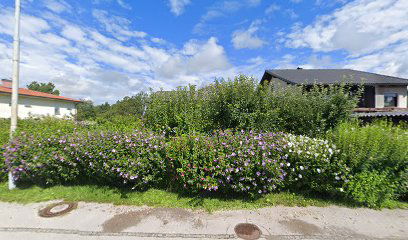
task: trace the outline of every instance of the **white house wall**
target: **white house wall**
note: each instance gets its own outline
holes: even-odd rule
[[[383,108],[384,106],[384,94],[387,93],[397,93],[398,95],[398,101],[397,99],[398,108],[407,108],[408,103],[408,99],[407,96],[408,90],[406,86],[376,86],[375,91],[376,96],[375,97],[375,107],[378,108]]]
[[[18,117],[22,119],[30,117],[43,116],[52,116],[60,118],[67,117],[71,117],[76,114],[76,103],[72,102],[50,99],[38,97],[29,97],[20,95],[19,98],[18,113]],[[0,118],[10,118],[11,112],[11,108],[10,104],[11,100],[11,94],[0,94]],[[55,115],[55,107],[59,107],[60,111],[60,115]]]

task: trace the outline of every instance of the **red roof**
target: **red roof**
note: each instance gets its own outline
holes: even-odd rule
[[[81,102],[80,100],[76,100],[74,99],[61,96],[57,96],[52,94],[35,91],[23,88],[19,88],[19,94],[21,95],[37,97],[41,97],[46,98],[58,100],[68,101],[75,102]],[[7,87],[1,86],[0,87],[0,93],[12,93],[12,89]]]

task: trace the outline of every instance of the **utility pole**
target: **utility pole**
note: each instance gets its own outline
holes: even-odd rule
[[[13,61],[12,84],[11,108],[11,116],[10,137],[10,141],[12,140],[15,132],[17,128],[18,112],[18,101],[19,79],[19,74],[20,52],[20,15],[21,7],[20,0],[15,0],[15,25],[13,43]],[[8,179],[9,181],[9,189],[11,190],[16,188],[16,186],[12,171],[9,171]]]

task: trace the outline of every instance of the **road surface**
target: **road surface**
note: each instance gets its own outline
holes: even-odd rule
[[[362,208],[354,209],[338,207],[277,207],[254,210],[223,211],[211,213],[181,209],[154,208],[123,206],[114,206],[110,204],[78,203],[78,207],[72,211],[59,217],[45,218],[39,216],[38,212],[50,204],[58,201],[22,205],[13,203],[0,203],[0,239],[24,240],[28,239],[37,240],[57,239],[61,240],[82,239],[100,240],[129,239],[238,239],[234,228],[239,223],[250,223],[256,225],[260,231],[260,239],[387,239],[408,239],[408,210],[384,210],[380,211]],[[60,209],[56,208],[51,211],[55,212],[64,209],[63,205]]]

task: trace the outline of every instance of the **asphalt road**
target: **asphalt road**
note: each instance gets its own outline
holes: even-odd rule
[[[57,239],[61,240],[76,239],[106,240],[119,239],[238,239],[235,228],[239,223],[250,223],[258,227],[259,231],[252,229],[241,229],[241,233],[254,236],[260,233],[260,239],[372,239],[408,239],[408,210],[385,210],[379,211],[368,209],[353,209],[337,207],[320,208],[316,207],[277,207],[253,210],[223,211],[212,213],[179,209],[115,206],[108,204],[79,203],[76,209],[61,216],[48,218],[40,217],[38,213],[53,201],[49,202],[24,205],[8,203],[0,203],[0,239],[24,240],[28,239],[37,240]],[[66,205],[52,209],[51,214],[65,209]]]

